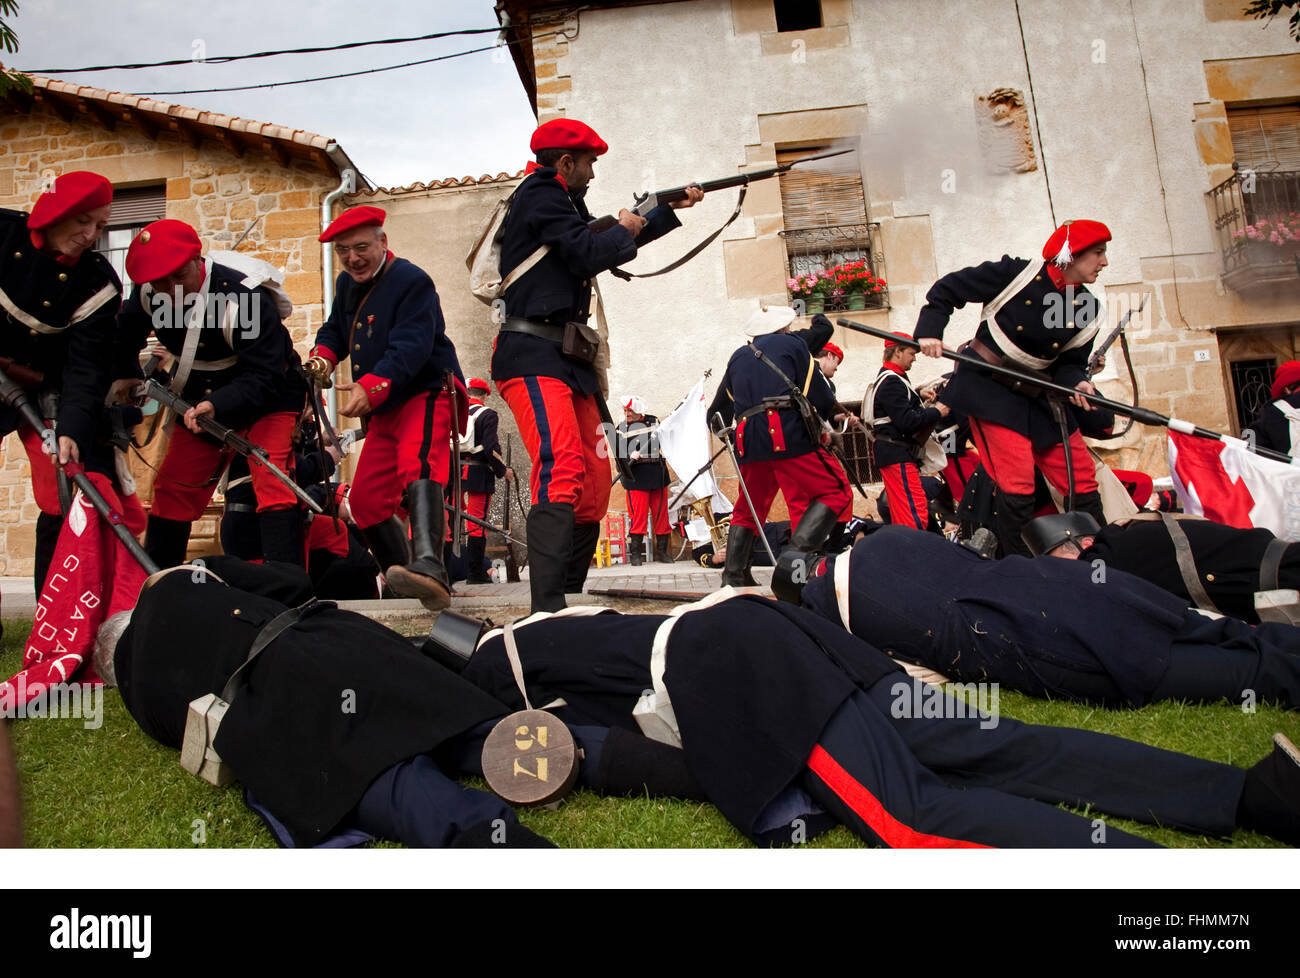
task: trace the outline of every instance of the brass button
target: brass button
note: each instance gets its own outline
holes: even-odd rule
[[[1053,343],[1052,345],[1052,349],[1055,350],[1059,348],[1059,343]]]
[[[50,308],[52,304],[49,300],[42,300],[42,306],[46,308]]]
[[[1211,573],[1206,575],[1207,582],[1215,582],[1215,575]]]
[[[1034,281],[1038,282],[1042,280],[1042,276],[1040,274],[1039,276],[1035,276]]]
[[[1024,328],[1023,325],[1017,325],[1016,327],[1016,331],[1018,332],[1022,332]]]
[[[1075,328],[1075,322],[1071,320],[1068,324],[1069,329],[1070,328]]]
[[[356,350],[360,350],[361,349],[361,345],[359,343],[354,346],[355,351]]]
[[[66,273],[60,272],[57,279],[61,282],[66,282],[68,278]]]
[[[23,253],[20,251],[15,251],[13,257],[16,259],[20,259],[23,257]]]
[[[38,335],[38,331],[35,329],[30,329],[29,331],[29,335],[34,336]]]
[[[379,386],[382,388],[387,388],[390,384],[386,381]]]
[[[241,609],[237,608],[235,608],[232,612],[233,615],[237,616],[241,614]]]
[[[204,391],[204,395],[206,396],[211,395],[212,392],[211,389],[205,389]]]
[[[1025,304],[1028,305],[1032,305],[1032,300],[1025,300]]]

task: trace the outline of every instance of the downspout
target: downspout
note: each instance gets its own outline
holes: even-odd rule
[[[326,194],[321,203],[320,224],[322,234],[332,220],[332,210],[334,203],[346,194],[356,192],[356,173],[336,143],[330,143],[325,152],[340,170],[342,179],[338,187]],[[322,295],[323,313],[327,318],[333,306],[335,277],[332,247],[327,243],[322,243],[321,263],[323,282]],[[332,424],[337,428],[338,422],[336,389],[332,386],[324,392],[326,410]]]

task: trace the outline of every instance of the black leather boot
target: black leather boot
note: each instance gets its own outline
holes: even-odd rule
[[[575,524],[572,540],[570,556],[567,564],[564,589],[566,594],[577,594],[582,593],[586,578],[599,541],[600,531],[600,522]]]
[[[532,612],[560,610],[566,606],[564,594],[567,567],[573,546],[574,530],[573,505],[566,503],[536,503],[529,510],[527,521],[528,566]]]
[[[810,577],[812,566],[824,556],[823,549],[829,534],[835,529],[838,515],[835,510],[819,500],[813,502],[805,512],[793,533],[789,545],[781,552],[772,580],[772,593],[782,601],[799,604],[802,589]]]
[[[1098,527],[1104,527],[1107,522],[1104,512],[1099,490],[1094,492],[1076,494],[1075,499],[1074,511],[1083,512],[1092,516],[1097,521]]]
[[[379,567],[386,579],[390,568],[404,565],[410,561],[410,545],[406,527],[402,521],[394,515],[383,522],[366,527],[358,527],[359,532]]]
[[[166,568],[184,563],[192,524],[188,522],[167,519],[151,515],[148,518],[144,547],[149,555],[160,568]]]
[[[486,537],[468,537],[466,541],[466,555],[467,569],[466,584],[490,584],[492,580],[485,571],[485,559]]]
[[[644,546],[645,538],[643,534],[633,534],[629,536],[628,563],[632,566],[641,566],[644,562]]]
[[[738,526],[733,523],[729,528],[726,550],[726,557],[721,582],[723,586],[746,587],[756,586],[757,582],[749,571],[749,567],[756,539],[756,535],[752,529]]]
[[[1035,509],[1035,500],[1033,494],[1015,494],[1007,493],[999,489],[993,499],[994,531],[1001,547],[1003,556],[1019,555],[1028,557],[1032,555],[1021,536],[1022,529],[1033,517]]]
[[[655,558],[658,562],[672,563],[674,559],[668,549],[671,537],[671,534],[662,534],[657,536],[657,546]]]
[[[303,521],[302,512],[296,508],[269,511],[257,514],[263,559],[282,562],[306,568],[303,538]]]
[[[1292,846],[1300,846],[1300,749],[1281,733],[1274,735],[1273,751],[1247,771],[1237,811],[1237,821],[1240,826],[1267,834]]]
[[[441,555],[446,532],[445,492],[442,485],[431,480],[416,480],[407,486],[407,509],[410,523],[412,561],[404,566],[394,566],[388,570],[387,580],[394,593],[400,596],[418,598],[428,611],[441,611],[450,605],[451,584]]]
[[[36,596],[39,599],[52,562],[63,523],[63,516],[49,514],[42,511],[38,513],[35,530],[34,567],[34,584]]]

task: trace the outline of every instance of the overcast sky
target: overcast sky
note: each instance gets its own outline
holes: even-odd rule
[[[243,92],[155,96],[166,101],[311,131],[335,139],[375,185],[392,187],[421,181],[518,170],[528,158],[527,141],[536,122],[511,58],[504,48],[435,63],[353,78]],[[9,66],[26,70],[188,59],[201,50],[209,57],[497,26],[492,0],[367,0],[351,3],[251,0],[177,3],[173,0],[19,0],[19,15],[11,22],[19,37],[20,51],[4,59]],[[289,55],[222,65],[195,63],[166,68],[50,75],[61,80],[137,94],[281,81],[391,65],[493,45],[498,35],[484,34],[309,55]]]

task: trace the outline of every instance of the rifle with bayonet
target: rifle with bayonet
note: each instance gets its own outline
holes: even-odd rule
[[[265,449],[255,444],[219,422],[210,415],[196,415],[196,422],[209,436],[247,458],[249,462],[259,464],[284,485],[305,505],[318,515],[324,512],[321,506],[293,480],[271,461]],[[181,420],[192,406],[166,387],[151,379],[146,379],[143,385],[142,394],[167,407]]]
[[[805,157],[767,169],[737,174],[733,176],[634,195],[635,204],[631,211],[644,219],[658,206],[677,202],[686,199],[690,188],[698,188],[707,193],[737,187],[746,187],[752,182],[768,179],[779,175],[802,163],[853,153],[854,149],[844,149]],[[591,225],[591,229],[598,232],[608,230],[619,222],[615,216],[606,215],[595,220]]]
[[[1136,310],[1130,308],[1123,318],[1106,337],[1098,347],[1096,347],[1087,364],[1087,373],[1090,378],[1100,369],[1100,364],[1106,353],[1116,340],[1121,338],[1128,324],[1135,312],[1140,313],[1146,304],[1149,294],[1143,296],[1141,303]]]
[[[1177,418],[1163,415],[1150,409],[1123,403],[1056,383],[1044,377],[1026,373],[1020,370],[989,363],[981,358],[943,348],[942,357],[982,372],[1014,382],[1014,389],[1023,389],[1030,392],[1037,391],[1064,399],[1081,397],[1088,403],[1149,426],[1165,427],[1183,434],[1210,440],[1227,441],[1230,437]],[[922,347],[919,341],[901,338],[894,334],[842,318],[836,320],[842,327],[918,350]],[[1292,462],[1292,456],[1261,447],[1256,447],[1251,450],[1260,456],[1284,462]]]

